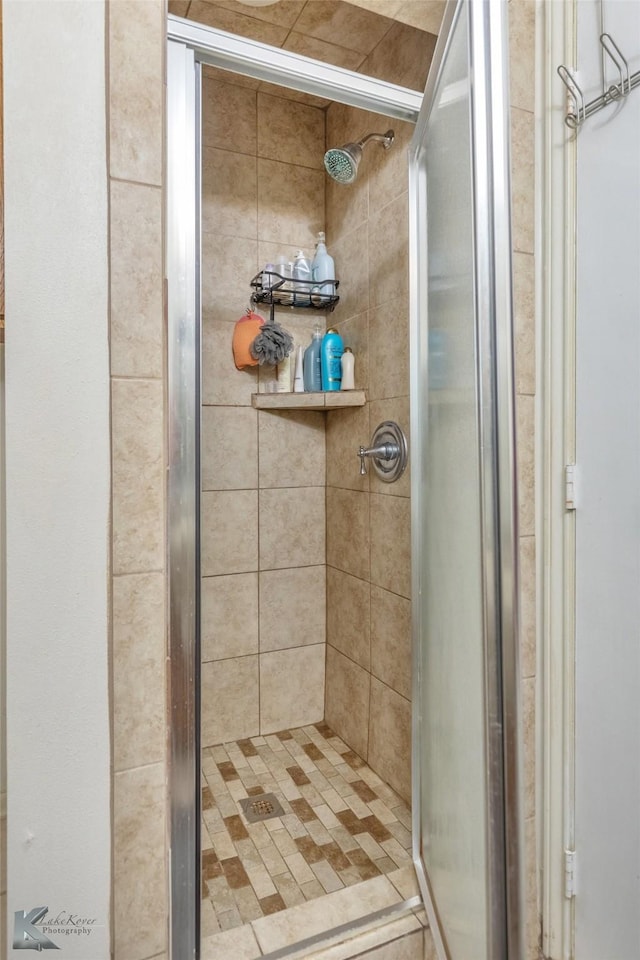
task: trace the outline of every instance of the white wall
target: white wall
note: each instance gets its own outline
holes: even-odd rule
[[[576,955],[581,960],[637,960],[640,952],[640,598],[640,90],[635,89],[620,109],[609,107],[586,121],[578,136],[577,253],[577,318],[576,457],[578,472],[576,527],[576,782],[575,839],[577,860]],[[578,7],[578,62],[588,101],[600,91],[599,5],[598,0],[580,0]],[[605,26],[629,60],[631,72],[640,70],[640,4],[610,0],[604,4]],[[608,71],[609,84],[618,78],[614,67]]]
[[[49,916],[73,914],[90,920],[82,934],[49,934],[68,957],[104,960],[109,954],[110,828],[110,759],[108,699],[108,595],[110,462],[109,449],[107,198],[105,107],[105,10],[103,2],[4,0],[6,284],[6,394],[7,566],[8,912],[13,927],[13,913],[47,905]]]

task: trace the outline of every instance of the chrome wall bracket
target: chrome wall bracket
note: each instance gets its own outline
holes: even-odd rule
[[[360,459],[360,475],[366,475],[366,458],[370,458],[375,472],[382,481],[389,483],[398,480],[406,468],[408,456],[408,449],[406,437],[399,425],[393,421],[384,421],[378,425],[373,434],[368,449],[361,445],[358,451],[358,455]]]

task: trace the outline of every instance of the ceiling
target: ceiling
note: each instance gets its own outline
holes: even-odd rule
[[[169,12],[207,25],[397,84],[423,90],[427,70],[444,9],[444,0],[295,0],[278,0],[268,5],[254,5],[236,0],[169,0]]]

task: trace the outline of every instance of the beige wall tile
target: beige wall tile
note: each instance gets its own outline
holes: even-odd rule
[[[369,761],[374,770],[395,790],[406,800],[410,800],[411,792],[411,706],[410,702],[372,676],[369,736]]]
[[[354,355],[354,377],[355,389],[368,390],[370,374],[369,339],[369,312],[363,312],[344,321],[333,324],[334,328],[341,334],[345,347],[350,347]]]
[[[408,295],[408,197],[406,193],[385,206],[370,217],[368,228],[369,255],[371,275],[371,286],[370,297],[372,305],[381,305]]]
[[[189,18],[205,25],[213,27],[274,46],[279,47],[287,36],[288,28],[257,19],[242,12],[237,12],[227,9],[220,5],[202,0],[192,0],[189,10]]]
[[[534,199],[534,164],[535,160],[534,141],[534,118],[532,114],[512,107],[511,112],[511,162],[512,184],[512,226],[514,251],[533,253],[535,236],[534,223],[535,216]]]
[[[384,398],[409,396],[409,304],[407,296],[370,310],[369,343],[370,357],[369,396],[371,400]]]
[[[328,412],[326,416],[326,477],[328,485],[364,491],[369,490],[369,475],[360,476],[360,465],[357,453],[359,445],[368,446],[371,433],[369,423],[369,405],[358,408],[339,409]]]
[[[295,25],[298,32],[367,54],[388,33],[391,24],[388,19],[337,0],[314,0],[314,3],[307,3]]]
[[[440,29],[445,6],[444,0],[403,0],[396,15],[396,19],[433,34],[437,35]]]
[[[517,428],[516,432],[518,471],[519,523],[519,532],[521,536],[531,536],[535,534],[535,435],[534,431],[535,419],[535,398],[527,396],[518,396],[516,400]]]
[[[202,701],[201,714],[201,738],[203,746],[211,746],[221,743],[257,735],[259,727],[259,678],[258,655],[203,663],[201,678]]]
[[[257,411],[244,407],[203,406],[202,410],[201,433],[202,479],[202,490],[256,489],[258,484],[258,432]]]
[[[515,371],[516,393],[534,395],[536,372],[535,327],[535,266],[533,254],[513,253],[513,280],[515,331]]]
[[[325,643],[326,630],[326,571],[324,566],[307,567],[261,572],[260,577],[260,651],[264,652],[300,646]]]
[[[387,117],[373,115],[371,132],[386,133],[389,128],[394,130],[394,141],[390,149],[385,149],[381,144],[373,142],[367,150],[370,212],[374,212],[406,192],[408,180],[408,161],[407,150],[415,129],[414,125],[396,119],[391,120]]]
[[[260,411],[259,416],[259,482],[261,488],[306,486],[314,484],[324,486],[325,478],[325,422],[323,413],[310,411],[270,412]]]
[[[375,586],[371,586],[371,670],[376,677],[407,699],[411,699],[412,661],[411,601]]]
[[[281,0],[277,3],[250,7],[234,0],[218,0],[217,5],[221,7],[237,13],[284,27],[292,27],[305,4],[305,0]]]
[[[155,763],[115,774],[114,781],[114,950],[115,956],[135,960],[143,960],[165,950],[167,945],[168,923],[165,853],[165,810],[166,792],[164,764]]]
[[[251,88],[231,82],[227,83],[209,76],[203,77],[202,92],[202,139],[204,147],[246,154],[255,157],[257,140],[257,93]],[[189,19],[194,19],[193,2]]]
[[[114,181],[110,183],[110,246],[111,268],[110,276],[111,308],[110,314],[111,372],[113,376],[134,377],[161,377],[163,372],[163,272],[162,261],[163,239],[162,214],[162,193],[158,188]]]
[[[337,279],[344,277],[351,284],[351,277],[336,252],[336,243],[346,235],[353,232],[355,228],[362,228],[368,218],[369,198],[368,179],[362,175],[352,184],[340,184],[326,176],[325,178],[326,204],[326,229],[328,250],[335,259]],[[327,132],[326,145],[327,149],[340,146],[362,135],[361,124],[355,125],[347,135],[347,140],[335,133]],[[362,237],[360,245],[355,251],[362,253],[365,248],[365,238]],[[336,105],[332,104],[328,109],[327,118],[331,116]],[[347,291],[340,291],[341,296],[345,296]]]
[[[327,491],[327,563],[354,576],[368,581],[370,568],[369,561],[369,498],[366,493],[329,487]]]
[[[109,170],[112,177],[161,186],[163,158],[163,114],[165,89],[162,83],[165,36],[164,3],[160,0],[150,0],[142,4],[135,0],[120,0],[109,5],[109,121],[110,139]]]
[[[232,72],[232,71],[207,65],[203,65],[203,78],[229,83],[235,86],[240,86],[257,91],[262,82],[257,79]]]
[[[521,2],[508,4],[509,27],[510,79],[510,100],[512,106],[533,112],[535,107],[535,0],[521,0]]]
[[[202,223],[204,232],[231,237],[257,239],[257,158],[238,152],[204,147],[202,153]]]
[[[330,645],[326,647],[326,657],[325,718],[330,727],[357,753],[366,760],[368,752],[370,674]]]
[[[161,381],[149,380],[116,380],[112,380],[112,478],[113,528],[113,574],[147,572],[164,568],[164,483],[163,386]]]
[[[201,609],[202,623],[202,661],[240,657],[258,652],[258,573],[245,573],[226,576],[206,577],[202,579]]]
[[[324,229],[324,188],[325,174],[323,170],[315,170],[272,160],[258,159],[258,235],[261,240],[298,245],[305,250],[308,256],[312,256],[317,232]]]
[[[259,92],[298,102],[310,106],[325,110],[331,101],[327,99],[308,94],[274,84],[264,82],[260,82],[258,86]],[[283,49],[287,49],[287,43],[292,35],[291,33],[283,45]]]
[[[218,405],[251,406],[251,394],[258,391],[258,366],[238,370],[235,365],[232,347],[234,324],[204,316],[202,328],[202,400],[205,405]],[[238,320],[243,312],[240,308],[237,313]]]
[[[114,577],[113,584],[113,762],[115,771],[119,771],[154,762],[163,762],[166,749],[166,728],[164,666],[166,653],[165,609],[165,583],[163,573],[146,574]]]
[[[405,597],[411,597],[411,557],[410,500],[405,498],[372,494],[370,510],[371,546],[371,581],[378,586]]]
[[[522,677],[533,677],[536,673],[536,544],[535,537],[521,537],[519,541],[520,571],[520,668]]]
[[[410,441],[409,396],[375,401],[369,404],[371,430],[372,434],[377,426],[383,422],[389,420],[396,422],[404,433],[407,440],[409,455],[407,465],[404,472],[398,480],[388,483],[378,478],[373,467],[369,465],[371,492],[383,495],[410,497],[411,491],[411,455]]]
[[[324,110],[274,95],[258,92],[258,157],[275,160],[323,171],[323,163],[325,136],[325,115]]]
[[[333,43],[318,39],[293,30],[286,39],[283,48],[307,57],[325,62],[351,70],[356,70],[364,58],[364,54],[360,52],[351,50]]]
[[[293,488],[261,490],[259,495],[260,553],[260,570],[267,570],[291,567],[321,565],[325,563],[325,491],[323,487],[300,487]]]
[[[428,72],[435,46],[436,36],[401,22],[394,22],[389,31],[362,63],[360,70],[363,74],[377,78],[422,92],[425,87]]]
[[[335,326],[357,315],[361,315],[369,309],[369,266],[367,232],[363,229],[355,229],[331,244],[328,248],[334,258],[337,278],[342,284],[338,290],[340,301],[331,316],[330,324]]]
[[[230,491],[203,492],[201,496],[201,562],[203,577],[254,571],[258,565],[258,495],[256,491]]]
[[[368,581],[358,579],[332,567],[327,567],[327,642],[368,671],[371,667],[370,646],[370,585]]]
[[[220,321],[234,322],[244,314],[249,304],[251,291],[250,282],[259,270],[257,241],[244,238],[223,236],[217,233],[202,233],[202,254],[204,267],[202,273],[202,313],[205,321],[211,318]]]
[[[524,762],[523,766],[524,776],[524,818],[534,817],[535,813],[535,783],[536,761],[535,710],[536,682],[535,678],[521,680],[522,725]]]
[[[325,644],[321,644],[265,653],[260,655],[260,733],[263,735],[285,729],[322,721],[324,712],[325,660]]]

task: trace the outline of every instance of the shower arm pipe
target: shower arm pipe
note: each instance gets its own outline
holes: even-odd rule
[[[356,75],[351,71],[213,28],[203,27],[196,23],[173,15],[168,15],[169,38],[185,44],[195,51],[200,62],[280,85],[284,82],[293,89],[378,113],[390,117],[416,123],[422,101],[423,93],[363,75]]]
[[[367,135],[356,142],[362,149],[368,142],[373,141],[382,142],[385,149],[389,149],[391,147],[394,138],[393,131],[388,131],[387,133],[383,134],[372,133]]]

